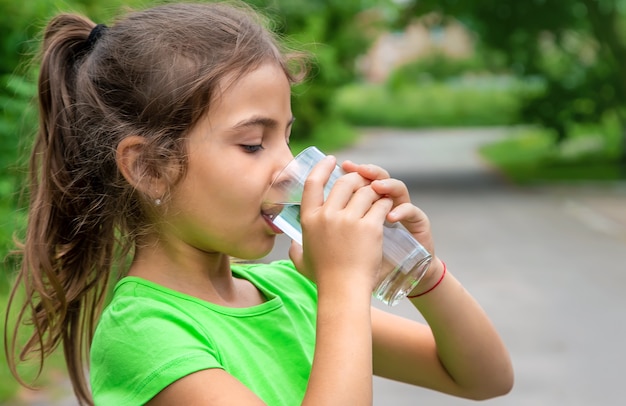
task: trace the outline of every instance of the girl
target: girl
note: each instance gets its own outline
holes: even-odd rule
[[[76,396],[81,404],[116,405],[204,404],[209,405],[364,405],[372,403],[372,374],[468,398],[481,399],[506,394],[512,386],[512,369],[507,351],[484,312],[436,256],[426,276],[410,297],[429,325],[403,319],[371,308],[370,299],[381,260],[383,221],[400,221],[433,253],[429,223],[424,213],[410,203],[406,186],[377,167],[344,162],[346,172],[325,202],[322,189],[335,163],[331,156],[317,166],[308,179],[302,203],[303,249],[293,244],[289,260],[266,264],[234,264],[229,258],[256,259],[269,253],[277,233],[260,208],[272,179],[292,157],[288,146],[291,128],[290,85],[298,80],[299,57],[284,52],[256,15],[243,7],[219,4],[180,4],[162,6],[132,14],[108,28],[75,15],[61,15],[51,21],[45,32],[39,86],[40,128],[31,158],[30,211],[18,283],[25,288],[26,299],[19,316],[20,322],[33,323],[35,331],[20,353],[21,358],[36,352],[42,359],[61,343]],[[16,333],[6,355],[16,375]],[[108,282],[117,278],[116,269],[122,276],[109,299]],[[89,364],[89,385],[84,371]]]

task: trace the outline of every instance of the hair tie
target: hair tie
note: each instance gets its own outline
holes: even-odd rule
[[[96,24],[91,31],[85,43],[85,46],[87,51],[91,50],[106,31],[107,31],[108,27],[104,24]]]

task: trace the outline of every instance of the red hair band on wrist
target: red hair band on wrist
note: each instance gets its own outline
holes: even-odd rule
[[[430,288],[424,292],[416,294],[417,295],[408,295],[407,298],[411,298],[410,299],[419,297],[424,295],[430,292],[436,288],[442,281],[443,280],[446,273],[447,269],[445,262],[441,261],[443,265],[443,271],[438,281]]]

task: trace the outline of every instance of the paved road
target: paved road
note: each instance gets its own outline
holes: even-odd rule
[[[626,187],[622,185],[520,189],[511,185],[479,159],[475,149],[482,144],[506,135],[502,130],[477,130],[466,131],[395,131],[371,130],[356,146],[337,154],[338,158],[379,164],[408,184],[414,202],[425,210],[431,219],[439,256],[445,259],[449,268],[481,303],[503,336],[512,354],[516,375],[516,386],[509,396],[480,403],[489,406],[557,406],[622,405],[625,393],[622,366],[626,364],[626,296],[623,291],[626,286]],[[454,406],[474,403],[402,384],[375,379],[375,406],[402,405]],[[25,402],[32,405],[73,405],[73,400],[61,395],[57,401],[39,395]],[[409,303],[402,302],[390,311],[421,320]],[[286,256],[287,238],[282,238],[270,258]]]
[[[358,145],[337,154],[338,158],[379,164],[408,184],[414,202],[426,211],[432,221],[438,255],[446,260],[448,266],[482,304],[501,333],[512,354],[516,375],[516,385],[508,396],[484,402],[485,406],[622,405],[624,401],[623,367],[626,363],[626,241],[626,187],[618,185],[599,187],[560,187],[521,189],[509,184],[477,156],[476,149],[480,145],[506,135],[502,130],[477,130],[467,131],[369,131]],[[375,405],[408,405],[451,406],[472,404],[472,402],[381,379],[375,379]],[[421,320],[409,303],[401,303],[390,311]],[[282,241],[273,255],[283,255],[285,247]]]

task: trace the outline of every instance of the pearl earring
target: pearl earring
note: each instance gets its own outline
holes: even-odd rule
[[[158,198],[154,200],[154,204],[157,206],[160,206],[162,204],[162,200],[159,198]]]

